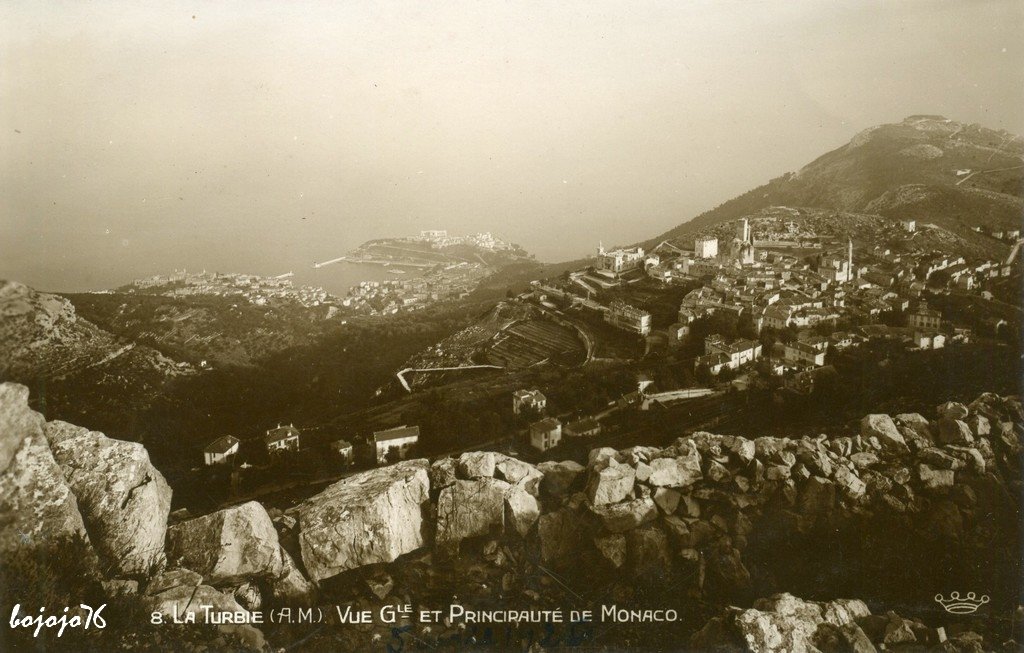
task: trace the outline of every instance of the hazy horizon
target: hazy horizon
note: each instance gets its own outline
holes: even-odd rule
[[[1024,134],[1024,4],[996,0],[984,2],[700,2],[513,4],[324,3],[12,2],[0,6],[0,142],[4,191],[0,217],[0,276],[47,290],[93,290],[180,268],[277,274],[340,254],[370,238],[401,235],[427,228],[495,232],[549,261],[579,258],[597,245],[635,242],[655,235],[836,148],[867,127],[928,113]]]

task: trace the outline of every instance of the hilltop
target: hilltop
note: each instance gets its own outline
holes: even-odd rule
[[[804,207],[871,214],[897,219],[909,219],[932,222],[959,233],[981,226],[994,230],[1019,229],[1024,205],[1024,145],[1019,136],[970,124],[961,123],[938,116],[911,116],[899,123],[876,126],[860,132],[850,142],[814,160],[796,172],[786,174],[734,198],[648,241],[652,244],[665,240],[689,237],[703,229],[775,206]]]

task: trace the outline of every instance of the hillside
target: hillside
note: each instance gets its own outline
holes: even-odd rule
[[[99,416],[111,413],[142,410],[154,400],[167,381],[192,375],[196,369],[187,363],[171,358],[144,344],[112,333],[80,315],[70,301],[58,295],[39,292],[17,282],[0,282],[0,380],[20,381],[39,391],[35,399],[41,406],[59,410],[63,417],[74,418],[90,415]],[[93,424],[105,427],[110,423],[100,417]]]
[[[1024,202],[1024,145],[1018,136],[972,124],[963,124],[938,116],[912,116],[899,123],[872,127],[855,136],[849,143],[816,159],[795,173],[787,173],[726,202],[648,241],[652,243],[688,236],[706,228],[774,206],[809,207],[880,215],[884,217],[932,222],[961,234],[973,227],[1019,229]]]

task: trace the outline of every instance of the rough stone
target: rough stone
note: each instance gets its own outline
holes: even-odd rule
[[[538,531],[542,561],[549,562],[565,558],[580,551],[585,532],[580,514],[576,511],[569,508],[562,508],[555,511],[542,514],[538,521]]]
[[[960,420],[945,417],[939,421],[938,438],[939,443],[945,445],[969,445],[974,442],[974,438],[970,428],[966,423]]]
[[[661,575],[671,564],[671,554],[666,533],[655,526],[647,526],[629,531],[626,535],[629,562],[634,574],[642,575]]]
[[[854,500],[859,500],[865,495],[866,489],[865,483],[852,471],[844,466],[840,466],[835,470],[834,479],[836,484],[847,498]]]
[[[46,424],[45,433],[55,460],[61,467],[66,481],[77,499],[79,510],[104,569],[111,575],[142,575],[163,563],[164,547],[172,492],[161,473],[151,464],[148,453],[142,444],[110,439],[103,434],[63,422],[53,421]]]
[[[834,508],[836,495],[835,486],[830,480],[812,475],[804,485],[799,501],[800,513],[807,515],[814,516],[830,514]]]
[[[653,500],[662,511],[667,515],[675,513],[681,498],[681,494],[676,490],[668,488],[657,488],[653,495]]]
[[[959,402],[949,401],[937,406],[936,412],[941,419],[946,419],[963,420],[968,416],[969,412],[968,408]]]
[[[955,479],[955,472],[947,469],[934,469],[929,465],[921,462],[918,466],[918,476],[925,490],[934,492],[943,491],[947,491],[953,486]]]
[[[637,527],[644,523],[652,521],[657,518],[658,514],[654,501],[649,498],[643,498],[621,503],[596,505],[592,509],[607,530],[614,533],[624,532]]]
[[[29,435],[40,432],[43,425],[43,416],[30,409],[28,403],[29,391],[26,386],[14,383],[6,382],[0,385],[0,473],[6,470],[24,441]]]
[[[878,464],[880,459],[877,455],[871,452],[860,452],[850,456],[850,459],[858,470],[868,469]]]
[[[602,447],[600,448],[592,449],[588,455],[588,466],[592,467],[599,466],[611,459],[615,459],[619,453],[615,449],[608,447]]]
[[[671,458],[660,458],[650,461],[652,471],[648,479],[650,485],[660,487],[672,487],[677,488],[688,487],[702,478],[699,453],[694,449],[692,454]]]
[[[627,560],[627,547],[625,534],[608,534],[595,538],[594,544],[603,557],[617,569],[623,567]]]
[[[511,458],[506,457],[495,465],[495,471],[496,477],[513,485],[521,486],[534,497],[539,496],[541,479],[545,476],[538,468],[530,464]]]
[[[978,414],[969,416],[966,422],[969,428],[971,429],[975,436],[979,438],[988,436],[991,432],[991,425],[987,417]]]
[[[861,419],[861,437],[866,439],[872,437],[877,438],[883,450],[896,454],[910,453],[904,438],[890,416],[883,414],[870,414]]]
[[[234,589],[232,594],[236,601],[247,610],[251,611],[259,609],[262,603],[262,596],[259,587],[255,584],[251,582],[246,582]]]
[[[453,484],[458,478],[456,470],[456,461],[449,457],[438,459],[431,464],[428,472],[430,487],[436,491]]]
[[[592,505],[596,506],[619,502],[623,500],[632,492],[635,479],[635,472],[633,468],[627,465],[619,464],[614,464],[592,473],[587,488],[587,495]]]
[[[354,475],[337,482],[299,506],[300,542],[303,563],[311,579],[318,582],[347,570],[369,564],[389,562],[424,545],[423,521],[429,498],[428,464],[426,460],[411,460]]]
[[[260,503],[253,501],[174,525],[168,531],[168,555],[173,563],[196,571],[213,585],[230,584],[254,578],[274,578],[280,576],[282,569],[281,550],[276,530],[268,514]]]
[[[559,497],[567,494],[584,471],[584,467],[573,461],[564,461],[560,462],[542,462],[536,467],[543,475],[540,486],[542,494],[554,497]]]
[[[526,536],[539,517],[540,510],[537,498],[523,486],[518,484],[512,486],[505,494],[505,522],[510,525],[520,536]]]
[[[475,479],[489,477],[493,477],[495,473],[496,455],[494,452],[484,451],[475,451],[462,454],[459,458],[456,467],[458,477],[464,479]]]
[[[436,543],[443,545],[456,545],[463,539],[485,535],[495,532],[501,533],[504,528],[505,498],[511,487],[508,483],[488,477],[475,480],[461,480],[441,491],[437,502]]]
[[[205,617],[204,605],[215,611],[238,613],[246,613],[245,608],[239,604],[232,595],[218,591],[212,587],[201,584],[202,578],[199,574],[182,569],[165,572],[150,582],[145,594],[142,598],[142,602],[147,612],[158,612],[167,617],[175,616],[183,621],[189,615],[193,615],[196,622],[200,624]]]
[[[868,614],[862,602],[849,602],[841,609],[835,609],[832,605],[804,601],[786,593],[757,601],[751,609],[728,608],[724,616],[713,619],[692,637],[689,645],[695,650],[746,650],[755,653],[789,653],[797,651],[854,651],[866,653],[875,649],[853,620],[855,614]],[[839,617],[850,619],[843,622]]]
[[[303,606],[310,605],[315,601],[318,591],[317,586],[306,578],[290,554],[282,548],[281,553],[282,564],[280,576],[267,580],[271,595],[278,603],[285,605],[292,605]]]
[[[14,430],[0,434],[0,438],[18,445],[4,472],[0,474],[0,554],[5,555],[28,548],[53,546],[61,547],[73,540],[88,541],[87,531],[75,497],[68,486],[62,471],[55,461],[43,432],[43,418],[37,413],[28,414],[27,402],[24,406],[11,406],[10,402],[27,401],[25,393],[10,389],[11,384],[4,384],[7,389],[0,397],[7,404],[0,409],[5,421],[3,425]],[[98,562],[92,552],[93,562]]]

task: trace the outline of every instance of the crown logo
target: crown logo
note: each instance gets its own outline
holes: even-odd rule
[[[948,599],[939,594],[935,595],[935,601],[939,603],[948,613],[955,614],[971,614],[975,612],[983,605],[989,602],[990,598],[986,595],[977,596],[974,592],[968,592],[965,597],[961,597],[959,592],[953,591]]]

